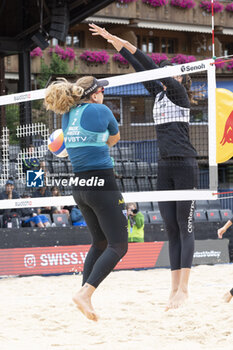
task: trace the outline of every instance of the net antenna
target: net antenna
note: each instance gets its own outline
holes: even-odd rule
[[[212,25],[212,58],[215,59],[216,59],[215,52],[215,40],[214,25],[214,0],[211,0],[211,15],[212,21],[211,19]]]
[[[205,85],[205,93],[208,98],[208,104],[205,111],[208,115],[208,124],[204,123],[205,128],[208,129],[208,136],[205,134],[203,138],[207,149],[206,155],[208,156],[209,175],[208,184],[202,189],[179,190],[165,191],[157,191],[152,186],[152,190],[135,190],[132,192],[125,190],[122,191],[126,202],[142,202],[196,200],[213,200],[218,198],[216,196],[218,184],[216,156],[216,104],[215,100],[216,78],[214,59],[208,59],[174,66],[135,73],[128,74],[106,78],[110,82],[105,91],[106,100],[110,90],[115,89],[125,91],[129,85],[134,89],[139,89],[134,91],[134,96],[141,97],[141,90],[137,87],[137,83],[148,82],[154,80],[159,80],[163,78],[189,74],[197,79],[205,74],[207,80],[203,84],[203,79],[197,83]],[[25,207],[29,206],[36,207],[48,206],[48,201],[51,206],[61,205],[71,205],[75,204],[72,195],[64,195],[59,197],[35,198],[21,202],[21,199],[14,200],[0,201],[0,208]],[[45,89],[14,94],[0,97],[0,105],[8,105],[37,100],[43,100],[45,95]],[[142,122],[141,126],[136,125],[139,128],[138,139],[136,137],[135,143],[140,140],[141,132],[145,126]],[[151,120],[147,127],[151,134],[155,127]],[[131,105],[127,105],[128,107],[123,112],[123,114],[129,112]],[[125,94],[126,104],[130,99]],[[194,125],[196,131],[200,123]],[[128,141],[122,140],[120,146]],[[62,165],[60,160],[55,163]],[[123,121],[122,128],[126,127]],[[135,131],[131,130],[130,135]],[[55,130],[50,128],[50,132]],[[147,107],[145,102],[145,109]],[[142,114],[144,117],[144,110]],[[147,155],[150,156],[149,151]]]

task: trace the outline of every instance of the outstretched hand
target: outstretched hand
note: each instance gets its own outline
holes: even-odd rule
[[[110,43],[114,46],[117,51],[120,51],[125,44],[127,43],[125,40],[121,39],[118,37],[111,34],[104,28],[102,28],[93,23],[88,25],[91,27],[89,29],[92,33],[93,36],[98,35],[102,36],[104,38]]]
[[[106,39],[107,40],[112,39],[112,35],[104,28],[102,28],[93,23],[91,24],[89,24],[89,29],[92,33],[93,36],[98,35],[99,35]]]

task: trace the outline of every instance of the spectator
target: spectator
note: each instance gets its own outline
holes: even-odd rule
[[[81,212],[78,207],[79,206],[74,206],[71,211],[70,217],[71,216],[72,225],[77,226],[87,226],[83,216]]]
[[[55,206],[53,207],[52,208],[52,213],[55,214],[66,214],[69,219],[70,214],[69,216],[69,211],[68,209],[64,209],[64,206]],[[54,186],[51,188],[51,192],[52,196],[61,196],[60,192],[58,187]]]
[[[23,225],[26,226],[29,224],[33,226],[42,227],[50,227],[50,223],[48,218],[43,214],[41,214],[37,215],[36,213],[32,213],[31,217],[24,220]]]
[[[21,209],[22,221],[22,227],[31,227],[31,220],[29,220],[30,218],[34,216],[34,217],[38,215],[38,210],[37,208],[33,208],[27,207],[29,208],[23,208]],[[22,198],[31,198],[30,194],[26,192],[24,192],[22,196]]]
[[[15,227],[19,227],[20,225],[21,209],[17,209],[13,208],[14,209],[2,209],[0,210],[0,214],[3,215],[2,221],[3,223],[3,227],[7,227],[9,228],[15,226]],[[5,189],[4,191],[0,193],[0,200],[12,199],[16,199],[20,198],[18,192],[14,190],[14,181],[11,177],[6,183],[5,185]]]
[[[29,208],[22,208],[22,227],[29,227],[33,226],[44,227],[50,226],[49,220],[44,214],[38,215],[38,211],[36,208],[32,208],[28,207]],[[25,192],[22,196],[22,198],[30,198],[30,196],[29,194]]]
[[[22,218],[28,217],[32,216],[33,213],[38,214],[38,209],[29,207],[25,208],[22,208],[21,211]],[[26,192],[24,192],[22,196],[22,198],[31,198],[30,194]]]
[[[43,161],[39,161],[39,160],[36,156],[35,148],[33,144],[30,144],[28,150],[28,151],[25,158],[25,153],[22,157],[23,167],[23,173],[25,173],[28,171],[26,170],[31,170],[35,171],[40,169],[41,167],[45,172],[45,162]]]
[[[126,206],[127,210],[128,224],[128,241],[131,242],[144,242],[144,215],[139,211],[138,211],[136,203],[128,203]]]
[[[44,197],[51,197],[51,192],[44,186],[39,188],[34,192],[32,196],[33,198]],[[52,210],[51,206],[46,206],[48,207],[38,208],[38,214],[52,214]]]

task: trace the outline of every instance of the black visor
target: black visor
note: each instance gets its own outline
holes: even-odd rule
[[[85,97],[96,91],[98,87],[103,87],[108,85],[109,84],[108,80],[98,80],[95,78],[94,77],[93,83],[88,89],[84,90],[83,97]]]

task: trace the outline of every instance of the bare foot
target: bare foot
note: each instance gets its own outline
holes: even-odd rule
[[[183,292],[185,291],[178,290],[176,294],[170,299],[169,300],[168,304],[165,310],[166,311],[168,311],[170,309],[174,309],[178,308],[184,304],[188,298],[188,292]]]
[[[225,302],[229,303],[233,297],[229,291],[225,293],[223,297],[223,298]]]
[[[94,310],[93,305],[92,307],[91,299],[89,296],[85,296],[82,290],[82,289],[74,295],[72,299],[73,301],[77,306],[80,311],[89,319],[96,322],[97,320],[98,322],[98,317]]]
[[[170,303],[175,296],[177,292],[177,289],[173,290],[171,290],[169,298],[169,301]]]

